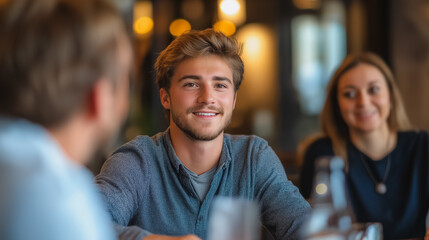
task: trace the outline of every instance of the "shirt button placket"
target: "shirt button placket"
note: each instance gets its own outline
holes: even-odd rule
[[[206,226],[205,226],[204,222],[204,218],[202,214],[200,213],[198,217],[197,218],[196,225],[196,229],[195,227],[197,235],[202,235],[203,232]]]

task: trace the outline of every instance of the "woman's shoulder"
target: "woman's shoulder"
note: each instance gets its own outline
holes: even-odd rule
[[[427,132],[423,130],[416,130],[414,131],[406,131],[398,132],[398,147],[408,150],[412,151],[416,151],[418,149],[428,149],[429,140],[429,136]]]
[[[420,130],[416,129],[417,130],[400,131],[398,132],[398,136],[413,136],[424,135],[428,135],[427,131],[423,130]]]
[[[308,146],[308,150],[328,149],[332,149],[332,142],[330,138],[328,137],[320,137],[313,139],[313,140]]]
[[[317,158],[321,156],[329,156],[333,155],[332,142],[330,138],[322,135],[316,135],[311,137],[310,137],[303,141],[300,145],[298,151],[301,160],[302,159],[313,159]]]
[[[404,142],[407,143],[414,141],[422,141],[425,140],[426,142],[429,136],[427,131],[423,130],[411,130],[409,131],[402,131],[398,132],[398,141]]]

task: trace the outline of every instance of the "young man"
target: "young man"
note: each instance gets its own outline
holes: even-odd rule
[[[92,156],[97,148],[104,146],[117,131],[127,112],[128,107],[129,75],[131,60],[131,48],[120,13],[106,0],[11,0],[0,3],[0,239],[89,240],[103,240],[116,238],[110,219],[99,197],[91,175],[83,166]]]
[[[310,208],[295,186],[287,179],[281,163],[266,141],[255,136],[235,136],[223,133],[230,121],[236,100],[237,91],[243,78],[243,62],[239,56],[240,48],[235,40],[210,29],[202,31],[186,33],[175,39],[161,54],[156,62],[157,78],[162,106],[169,112],[170,126],[167,130],[152,137],[140,136],[120,148],[106,162],[96,180],[104,196],[113,219],[117,224],[121,239],[207,239],[207,231],[210,207],[215,196],[240,197],[257,201],[261,208],[261,221],[276,239],[293,239],[298,237],[298,229]],[[185,236],[180,238],[164,236]]]

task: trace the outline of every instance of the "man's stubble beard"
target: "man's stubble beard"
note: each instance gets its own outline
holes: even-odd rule
[[[218,131],[213,134],[210,135],[199,133],[198,130],[194,129],[190,126],[185,123],[173,110],[174,109],[170,109],[170,113],[172,117],[172,119],[176,126],[183,132],[191,139],[197,141],[210,141],[215,139],[221,134],[222,134],[227,127],[230,123],[232,118],[232,113],[229,114],[229,117],[224,115],[224,116],[228,118],[228,120],[224,122],[224,125],[220,127]],[[196,111],[196,109],[189,109],[187,114],[193,114],[190,112]],[[224,114],[223,110],[222,109],[222,114]]]

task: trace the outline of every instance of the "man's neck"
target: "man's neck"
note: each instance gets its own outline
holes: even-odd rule
[[[213,168],[217,165],[220,158],[223,144],[223,133],[214,139],[209,141],[205,141],[197,140],[193,139],[177,128],[170,128],[170,135],[173,147],[179,160],[190,170],[196,174],[200,175],[208,171]]]
[[[93,135],[91,129],[86,129],[85,125],[77,119],[73,119],[62,125],[57,127],[49,128],[47,129],[53,137],[58,143],[64,152],[68,157],[72,161],[81,165],[84,165],[91,154],[91,149],[93,149],[92,139]]]

